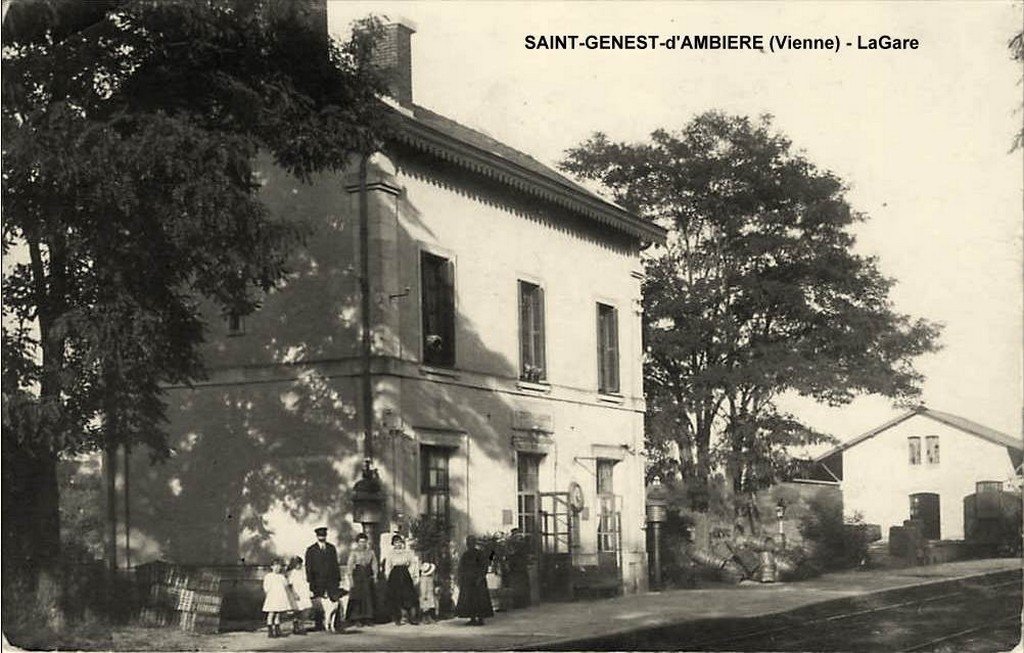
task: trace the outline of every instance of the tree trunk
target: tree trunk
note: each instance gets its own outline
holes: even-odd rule
[[[115,444],[108,444],[104,453],[104,476],[106,488],[106,511],[107,519],[106,556],[109,570],[113,571],[117,569],[117,508],[116,485],[117,463],[117,448]]]
[[[697,452],[695,470],[696,468],[695,488],[693,509],[699,512],[706,512],[710,504],[709,478],[711,469],[710,462],[710,435],[711,425],[710,420],[698,420],[697,431],[695,435]]]
[[[59,497],[56,456],[47,452],[35,452],[18,445],[11,434],[5,433],[3,439],[3,570],[12,580],[26,582],[29,589],[34,589],[39,572],[55,567],[60,559],[60,536]]]

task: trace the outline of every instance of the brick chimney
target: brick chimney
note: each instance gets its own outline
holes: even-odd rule
[[[410,21],[403,19],[385,25],[383,34],[379,40],[374,55],[374,61],[385,73],[388,86],[388,94],[403,107],[411,110],[413,105],[412,85],[411,37],[415,30],[415,25]]]

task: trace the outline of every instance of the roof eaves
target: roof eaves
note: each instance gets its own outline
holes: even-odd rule
[[[1018,441],[1008,435],[959,416],[923,407],[920,412],[932,419],[946,425],[974,435],[993,443],[1019,450],[1024,450],[1024,441]]]
[[[539,174],[505,158],[466,142],[402,113],[401,128],[396,130],[395,139],[444,160],[497,180],[516,189],[540,197],[648,242],[664,243],[668,232],[661,226],[639,218],[628,211],[597,196]]]
[[[912,409],[856,437],[850,440],[840,444],[814,459],[815,462],[820,462],[832,455],[843,451],[888,429],[893,427],[919,413],[917,409]]]
[[[921,406],[910,410],[891,420],[852,439],[837,446],[814,459],[817,463],[822,461],[830,456],[845,450],[881,433],[916,415],[922,415],[943,424],[981,438],[993,443],[1020,451],[1024,451],[1024,441],[1017,441],[1008,435],[961,417]]]

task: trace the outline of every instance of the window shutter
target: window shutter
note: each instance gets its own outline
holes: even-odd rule
[[[610,391],[619,392],[619,370],[617,316],[617,309],[611,308],[608,313],[610,322],[609,329],[609,351]]]
[[[452,262],[444,259],[440,271],[443,276],[442,282],[443,286],[443,326],[442,330],[444,339],[443,346],[445,363],[451,365],[455,363],[455,318],[454,285],[454,267]]]
[[[546,378],[545,326],[544,297],[544,288],[537,286],[534,291],[535,299],[535,304],[534,318],[535,322],[534,343],[534,354],[535,360],[534,365],[540,369],[540,378]]]
[[[601,304],[597,304],[596,308],[597,312],[597,339],[598,379],[599,391],[604,391],[606,388],[606,367],[605,344],[605,331],[604,318]]]
[[[433,350],[428,341],[429,336],[437,333],[437,295],[436,280],[432,257],[424,252],[421,256],[421,296],[423,357],[425,362],[431,362],[433,358]]]
[[[519,297],[519,336],[520,350],[521,374],[525,374],[527,366],[532,364],[532,358],[530,354],[530,339],[529,298],[527,295],[527,285],[521,281],[518,283]]]

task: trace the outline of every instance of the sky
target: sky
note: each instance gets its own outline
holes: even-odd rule
[[[614,140],[643,141],[655,128],[681,129],[693,116],[710,109],[751,116],[772,113],[776,126],[817,166],[831,170],[849,184],[848,200],[869,219],[855,228],[858,254],[877,256],[882,272],[898,281],[891,297],[898,311],[945,324],[941,351],[918,359],[925,404],[1018,436],[1022,433],[1024,276],[1022,260],[1024,156],[1009,149],[1022,121],[1021,66],[1010,59],[1007,43],[1024,19],[1020,2],[671,2],[593,3],[585,2],[329,2],[329,28],[336,37],[345,37],[351,20],[370,14],[413,22],[417,31],[413,38],[413,101],[478,129],[553,166],[565,151],[599,130]],[[526,35],[657,34],[735,34],[839,37],[839,52],[811,50],[781,52],[666,50],[528,50]],[[838,409],[796,399],[783,405],[811,426],[845,441],[899,414],[888,399],[867,396]],[[856,44],[882,35],[919,39],[917,50],[860,50]]]

